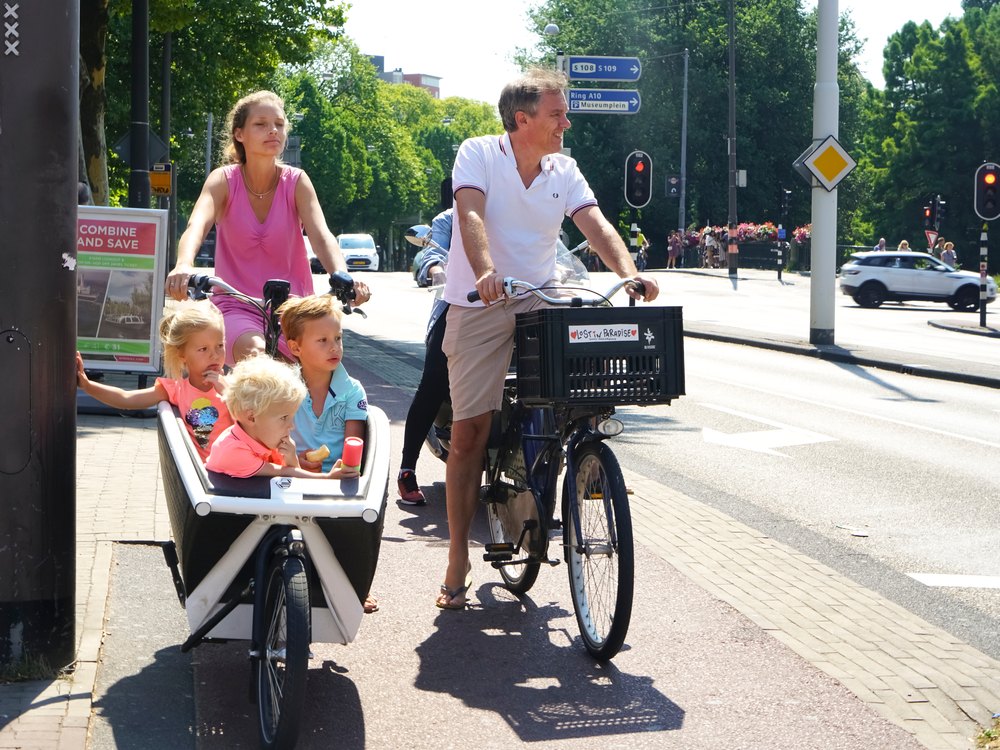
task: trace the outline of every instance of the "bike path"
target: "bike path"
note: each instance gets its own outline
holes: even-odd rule
[[[437,744],[467,744],[471,726],[485,725],[487,746],[508,744],[514,737],[529,741],[596,738],[605,746],[609,735],[636,732],[674,740],[674,747],[704,747],[716,728],[719,741],[741,738],[744,747],[836,746],[842,720],[849,747],[908,747],[912,739],[892,734],[895,723],[928,748],[972,747],[970,739],[1000,708],[1000,664],[890,602],[722,514],[639,475],[629,474],[637,538],[642,542],[636,611],[625,651],[607,668],[596,668],[571,641],[575,634],[564,570],[546,571],[524,605],[504,593],[486,564],[477,564],[476,605],[467,613],[441,613],[430,606],[444,557],[443,467],[425,454],[418,471],[433,501],[426,510],[389,506],[396,533],[388,527],[376,587],[385,606],[369,626],[381,635],[368,640],[368,624],[350,648],[337,650],[310,670],[310,684],[334,690],[316,693],[340,700],[363,686],[374,691],[361,706],[362,725],[348,709],[338,721],[353,721],[354,744],[373,744],[386,715],[405,707],[406,727],[384,730],[404,747],[422,737]],[[157,464],[154,421],[81,415],[78,420],[77,571],[77,665],[70,679],[0,686],[0,748],[86,748],[110,586],[114,541],[168,540],[170,532]],[[380,374],[365,381],[382,389],[381,400],[406,404],[419,377],[420,346],[414,342],[393,346],[390,325],[368,335],[348,333],[348,369],[361,374],[355,360]],[[790,695],[769,680],[776,657],[799,675]],[[427,694],[450,698],[437,712],[410,711],[409,703],[425,707]],[[338,660],[358,654],[357,674],[344,679]],[[405,410],[398,406],[392,415],[394,444],[399,444]],[[777,718],[797,736],[781,742],[771,728]],[[575,680],[601,688],[592,694],[566,692]],[[383,645],[402,632],[411,640],[390,653]],[[628,703],[642,685],[657,689],[642,702]],[[623,704],[656,708],[654,712],[615,713]],[[678,648],[650,655],[646,645],[663,642]],[[515,671],[490,682],[499,662]],[[241,676],[240,714],[246,716],[245,678]],[[740,688],[726,689],[724,675],[742,680]],[[415,535],[426,548],[414,556],[410,539]],[[202,745],[217,736],[200,724]],[[740,341],[758,346],[767,339],[758,334]],[[520,697],[496,701],[502,688]],[[826,734],[820,739],[808,728],[817,722]],[[500,605],[511,607],[497,625]],[[505,648],[492,650],[497,637]]]

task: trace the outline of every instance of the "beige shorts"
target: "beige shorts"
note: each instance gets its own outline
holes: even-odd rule
[[[474,307],[450,306],[442,349],[448,359],[450,388],[454,420],[466,419],[500,409],[504,383],[514,346],[515,314],[550,306],[545,302],[529,294],[520,298],[497,302],[488,307]],[[551,290],[545,290],[549,296],[562,296]]]

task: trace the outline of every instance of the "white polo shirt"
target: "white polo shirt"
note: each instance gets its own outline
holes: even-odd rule
[[[546,155],[541,162],[542,171],[527,189],[523,185],[508,134],[472,138],[464,141],[457,154],[452,179],[454,192],[464,188],[474,188],[486,195],[485,224],[490,256],[498,274],[503,277],[511,276],[540,286],[555,276],[556,243],[564,216],[570,217],[583,208],[597,204],[592,191],[572,158],[557,154]],[[468,303],[467,294],[475,289],[476,277],[467,258],[461,234],[457,226],[453,233],[444,299],[451,304],[463,306],[479,306],[484,303]]]

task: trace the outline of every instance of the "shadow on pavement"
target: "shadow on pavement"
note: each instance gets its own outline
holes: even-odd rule
[[[611,663],[598,664],[585,652],[576,635],[547,627],[550,620],[568,616],[567,610],[554,604],[538,605],[527,595],[518,600],[497,585],[485,584],[475,592],[479,603],[463,611],[442,611],[435,620],[436,631],[416,648],[420,663],[415,688],[426,691],[445,693],[462,700],[467,707],[491,711],[503,717],[522,742],[583,738],[680,729],[686,712],[652,686],[652,678],[623,673]],[[570,648],[554,644],[553,639],[575,641]]]
[[[95,691],[94,714],[91,724],[90,750],[159,750],[166,747],[179,750],[195,747],[195,711],[192,683],[192,655],[181,653],[178,644],[187,636],[187,622],[173,589],[169,572],[158,544],[116,544],[107,612],[106,629]]]
[[[195,739],[192,730],[192,692],[190,668],[190,655],[181,653],[177,645],[173,645],[156,651],[153,662],[137,673],[118,680],[92,705],[104,724],[110,728],[113,739],[97,731],[88,747],[93,748],[113,747],[119,750],[157,750],[168,746],[172,748],[195,748]]]
[[[830,359],[831,363],[843,370],[887,391],[897,394],[898,398],[886,396],[884,400],[929,403],[938,403],[940,399],[928,399],[915,397],[905,389],[892,385],[883,378],[877,375],[877,370]]]
[[[258,709],[249,699],[250,669],[247,651],[249,642],[234,642],[224,644],[204,644],[195,651],[195,682],[199,712],[197,726],[200,748],[258,748]],[[311,660],[309,669],[298,746],[302,748],[315,747],[335,747],[339,750],[360,750],[366,743],[364,712],[358,690],[353,680],[345,675],[347,670],[331,660]]]

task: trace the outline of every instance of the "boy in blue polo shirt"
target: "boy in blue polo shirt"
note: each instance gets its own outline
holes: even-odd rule
[[[295,414],[292,438],[299,450],[298,456],[300,467],[310,471],[327,471],[342,457],[345,437],[366,438],[367,403],[366,394],[361,383],[350,377],[342,365],[343,349],[341,321],[342,313],[337,300],[329,295],[289,299],[279,310],[281,327],[290,352],[299,360],[307,394]],[[377,599],[369,593],[363,605],[365,613],[377,612],[379,608]],[[307,455],[324,446],[330,450],[327,457],[311,461]]]
[[[279,310],[281,327],[290,351],[300,362],[302,374],[308,393],[295,415],[292,437],[299,450],[300,467],[314,471],[327,471],[342,456],[345,437],[366,438],[367,400],[362,384],[349,376],[342,365],[343,351],[341,312],[338,301],[329,295],[289,299]],[[325,445],[330,454],[320,460],[310,460],[306,454]]]

